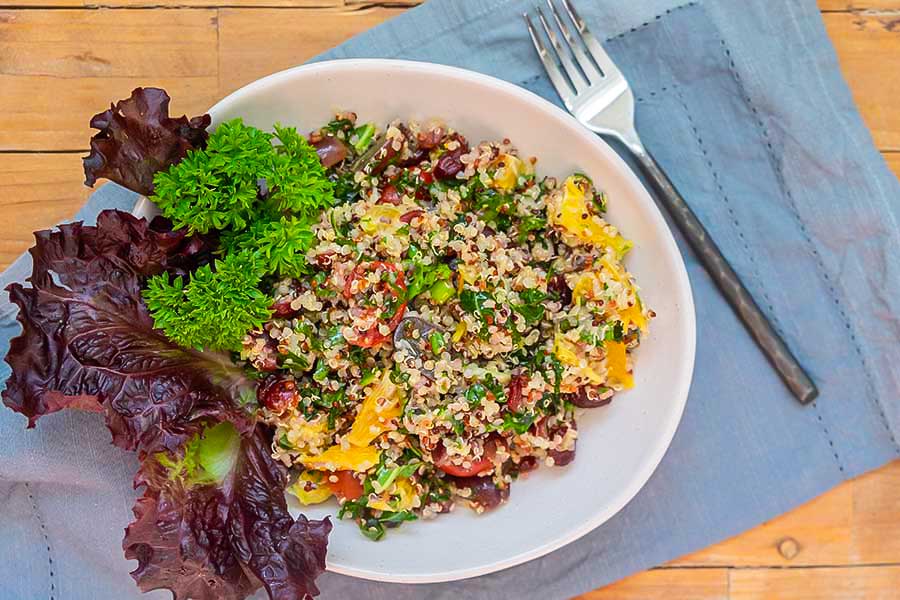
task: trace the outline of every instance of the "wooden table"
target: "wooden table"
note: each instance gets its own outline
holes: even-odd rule
[[[82,184],[80,160],[89,139],[88,118],[112,99],[127,97],[133,86],[153,84],[167,88],[173,97],[175,113],[198,114],[225,94],[258,77],[298,63],[402,11],[416,1],[402,0],[374,4],[361,0],[149,0],[79,0],[0,0],[0,266],[5,266],[31,244],[31,231],[48,227],[73,214],[89,194]],[[583,596],[580,600],[701,600],[724,599],[835,600],[900,598],[900,461],[844,485],[796,510],[733,539]],[[837,49],[843,70],[874,138],[895,173],[900,171],[900,0],[819,0],[826,26]]]

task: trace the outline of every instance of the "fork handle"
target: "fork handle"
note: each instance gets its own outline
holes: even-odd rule
[[[807,404],[819,395],[815,385],[768,320],[697,217],[660,166],[642,144],[633,142],[626,145],[637,160],[671,217],[711,277],[789,389],[802,404]]]

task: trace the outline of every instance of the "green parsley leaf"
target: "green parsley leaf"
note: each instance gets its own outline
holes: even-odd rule
[[[238,351],[243,338],[248,331],[261,327],[271,315],[272,299],[258,289],[263,275],[259,259],[250,253],[242,252],[215,261],[215,270],[209,265],[202,266],[193,273],[186,284],[182,278],[171,279],[167,273],[149,278],[143,297],[154,320],[155,327],[163,331],[170,339],[183,346],[191,348]]]

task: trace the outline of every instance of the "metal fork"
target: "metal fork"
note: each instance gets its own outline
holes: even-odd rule
[[[527,13],[523,15],[534,46],[550,79],[566,107],[575,118],[592,131],[616,139],[628,149],[657,193],[658,200],[662,203],[712,278],[790,390],[801,403],[807,404],[817,397],[819,391],[766,318],[706,230],[665,173],[642,143],[634,127],[634,97],[628,82],[590,31],[569,0],[560,0],[567,17],[563,17],[552,0],[546,0],[555,25],[549,23],[541,8],[537,6],[537,17],[553,50],[548,49]],[[561,42],[557,31],[561,34],[565,44]],[[568,24],[574,25],[575,35]]]

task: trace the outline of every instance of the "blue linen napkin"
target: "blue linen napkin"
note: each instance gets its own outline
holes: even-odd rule
[[[622,3],[605,0],[577,4],[635,88],[640,135],[712,233],[729,260],[821,388],[817,403],[802,408],[782,385],[681,239],[698,313],[698,351],[693,385],[682,423],[667,456],[646,486],[622,512],[587,536],[543,558],[497,573],[461,582],[416,586],[374,583],[328,573],[320,579],[324,598],[417,599],[567,598],[729,537],[790,509],[845,480],[898,457],[900,426],[900,261],[895,250],[900,246],[900,186],[885,167],[856,111],[812,0],[736,0],[682,4],[675,0]],[[131,519],[133,458],[108,445],[109,435],[94,416],[67,412],[43,419],[35,431],[24,432],[24,420],[6,410],[0,411],[0,598],[138,598],[120,549],[123,526]],[[558,102],[534,55],[518,15],[532,5],[531,0],[431,1],[324,54],[319,59],[368,56],[410,58],[461,66],[504,78]],[[135,196],[109,184],[96,192],[78,218],[92,219],[103,207],[130,207]],[[0,305],[0,341],[5,344],[18,331],[10,305]],[[0,277],[2,285],[26,276],[30,262],[25,256]]]

